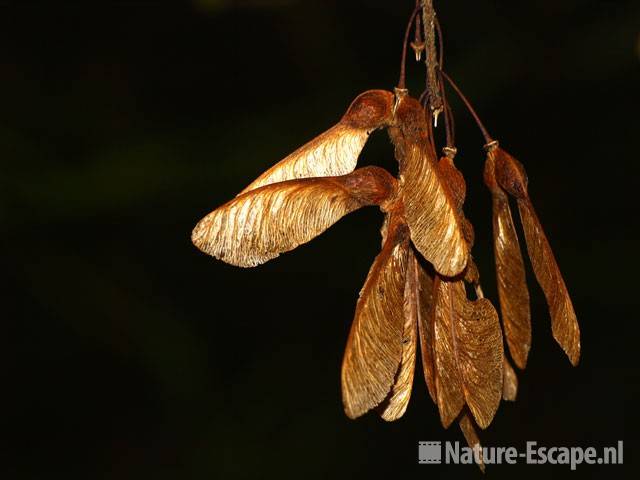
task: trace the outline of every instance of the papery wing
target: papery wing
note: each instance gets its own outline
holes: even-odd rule
[[[403,336],[405,332],[404,295],[408,246],[408,233],[405,226],[391,220],[387,225],[386,239],[381,252],[376,258],[369,272],[357,304],[355,316],[350,332],[343,360],[341,378],[343,403],[346,415],[351,418],[356,418],[382,403],[391,391],[403,356]]]
[[[239,196],[210,213],[197,224],[192,233],[192,241],[202,251],[235,266],[250,267],[263,263],[316,237],[346,214],[365,205],[379,204],[393,192],[395,180],[380,167],[365,167],[345,176],[294,180],[265,186]]]
[[[443,426],[447,429],[451,423],[459,414],[465,403],[463,385],[462,373],[459,366],[459,348],[455,326],[458,322],[456,292],[447,282],[436,276],[434,290],[435,294],[434,345],[436,377],[435,375],[435,388],[437,396],[437,404]]]
[[[517,397],[518,385],[518,379],[516,373],[511,365],[505,356],[503,363],[503,391],[502,396],[503,400],[510,401],[515,401]]]
[[[463,385],[466,401],[476,421],[481,428],[486,428],[492,420],[499,405],[502,391],[503,369],[503,341],[497,313],[490,301],[484,297],[473,301],[466,301],[463,305],[460,326],[458,332],[461,348],[461,368],[463,372]],[[464,285],[457,287],[464,292]]]
[[[457,416],[465,401],[479,426],[484,429],[489,425],[498,407],[502,393],[503,377],[503,359],[502,336],[497,313],[488,299],[482,298],[472,301],[467,299],[463,280],[440,280],[437,287],[436,300],[435,332],[436,336],[436,388],[438,399],[438,405],[443,425],[447,427]]]
[[[522,165],[502,149],[498,148],[495,152],[496,164],[496,178],[501,187],[517,199],[518,205],[526,240],[527,248],[535,275],[546,297],[550,312],[553,336],[563,349],[574,366],[578,364],[580,353],[580,333],[574,309],[564,281],[547,238],[528,195],[526,174]]]
[[[527,247],[535,275],[546,297],[550,312],[553,336],[563,349],[574,366],[578,364],[580,353],[580,333],[576,315],[564,281],[545,234],[531,203],[528,199],[517,200],[524,230]]]
[[[448,277],[455,276],[463,270],[467,261],[469,248],[464,236],[462,220],[458,213],[453,196],[438,170],[435,154],[427,141],[427,129],[424,110],[416,100],[405,96],[396,110],[396,125],[388,130],[395,146],[396,156],[400,165],[400,174],[406,211],[406,218],[411,234],[411,238],[418,251],[432,264],[437,272]]]
[[[503,324],[509,350],[514,361],[519,368],[525,369],[531,342],[531,326],[529,294],[526,280],[524,263],[507,195],[497,183],[495,177],[495,159],[490,151],[485,167],[485,182],[491,191],[492,197],[494,249],[498,291]]]
[[[437,404],[435,358],[434,346],[435,340],[435,325],[434,280],[429,273],[427,273],[421,265],[413,252],[410,253],[410,263],[408,268],[417,279],[417,289],[414,294],[417,299],[416,311],[423,371],[429,394],[433,401]]]
[[[466,196],[466,184],[462,174],[455,165],[452,157],[448,156],[444,156],[438,160],[437,165],[439,171],[442,178],[447,185],[453,201],[453,204],[458,211],[462,210]]]
[[[383,126],[390,121],[392,113],[393,96],[391,92],[380,90],[371,90],[359,95],[353,102],[339,123],[301,147],[279,162],[261,175],[241,192],[241,194],[268,184],[294,179],[344,175],[354,170],[359,155],[372,131]]]
[[[474,460],[482,472],[485,473],[485,466],[483,456],[481,443],[477,434],[472,417],[464,410],[459,420],[459,425],[461,429],[469,447],[474,451]]]
[[[417,329],[419,301],[415,296],[418,290],[417,279],[414,275],[412,265],[413,255],[409,252],[406,269],[406,278],[404,292],[404,322],[402,342],[402,357],[391,391],[380,407],[380,415],[384,420],[391,421],[398,419],[404,414],[408,405],[411,395],[414,377],[417,342]]]
[[[403,344],[403,353],[400,367],[390,394],[383,404],[385,408],[381,414],[385,420],[394,420],[401,417],[404,413],[409,401],[414,379],[417,336],[416,328],[419,333],[423,370],[429,393],[434,402],[436,403],[434,354],[433,352],[434,330],[433,279],[420,264],[412,249],[409,249],[406,271],[406,278],[404,296],[404,304],[405,320]]]
[[[531,325],[529,295],[526,279],[524,263],[520,248],[507,197],[504,193],[493,194],[493,216],[494,246],[498,291],[503,322],[507,343],[513,359],[517,366],[522,369],[526,368],[527,359],[531,344]]]

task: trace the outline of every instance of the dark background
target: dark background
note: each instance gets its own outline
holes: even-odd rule
[[[2,303],[0,478],[165,479],[236,478],[436,478],[462,475],[480,479],[476,466],[418,466],[417,440],[463,440],[457,426],[443,431],[418,369],[413,397],[405,417],[389,425],[372,414],[353,422],[343,415],[339,387],[340,362],[359,290],[379,246],[380,212],[370,208],[351,214],[313,242],[256,269],[236,269],[199,253],[190,243],[190,231],[200,217],[231,197],[274,162],[337,121],[356,94],[370,88],[392,88],[397,80],[402,36],[413,1],[242,1],[201,0],[173,7],[147,2],[27,4],[4,2],[0,10],[0,204]],[[580,366],[573,369],[551,337],[544,297],[531,276],[534,343],[516,404],[503,404],[490,428],[480,434],[485,445],[522,447],[527,439],[548,446],[608,446],[625,439],[625,466],[578,467],[577,477],[631,478],[638,449],[637,410],[637,238],[632,232],[637,216],[638,137],[640,4],[630,1],[549,0],[536,2],[435,0],[445,35],[446,67],[473,102],[493,136],[527,166],[532,197],[559,260],[581,324],[583,353]],[[482,183],[482,137],[457,99],[450,97],[456,114],[459,152],[457,162],[469,182],[466,210],[476,228],[476,255],[488,297],[495,299],[489,196]],[[565,478],[568,466],[490,466],[486,478]],[[382,131],[370,140],[360,162],[395,169],[390,143]],[[410,88],[420,94],[423,67],[409,63]]]

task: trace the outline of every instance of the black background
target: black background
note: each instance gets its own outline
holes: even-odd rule
[[[201,0],[173,7],[149,2],[4,4],[0,10],[0,207],[2,294],[1,404],[2,478],[198,479],[203,478],[436,478],[462,475],[480,479],[477,467],[417,465],[417,440],[463,440],[456,426],[443,431],[418,369],[412,401],[404,418],[390,425],[372,414],[353,422],[343,415],[339,387],[340,361],[359,290],[379,246],[380,212],[371,208],[350,215],[313,242],[255,269],[237,269],[200,254],[190,243],[190,230],[202,215],[230,198],[274,162],[337,121],[356,94],[370,88],[392,88],[397,80],[402,36],[413,1],[242,1]],[[445,36],[445,67],[472,100],[491,133],[527,166],[531,193],[569,287],[581,325],[583,354],[579,368],[572,368],[552,338],[543,295],[531,277],[534,330],[533,347],[516,404],[503,404],[490,428],[480,434],[485,445],[522,447],[527,439],[548,446],[608,446],[625,439],[625,466],[578,467],[576,476],[631,478],[637,452],[637,237],[631,234],[637,215],[639,68],[640,4],[630,1],[554,0],[534,1],[435,1]],[[489,196],[482,183],[482,138],[459,101],[451,96],[458,127],[458,163],[468,181],[467,214],[475,225],[477,258],[488,297],[495,299]],[[568,466],[489,466],[486,478],[565,478]],[[380,131],[366,147],[360,163],[396,168],[388,138]],[[409,87],[420,94],[423,68],[411,61]]]

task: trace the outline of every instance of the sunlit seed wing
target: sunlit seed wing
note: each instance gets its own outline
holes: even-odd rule
[[[503,191],[493,195],[493,221],[494,249],[498,290],[500,305],[507,343],[513,359],[517,366],[522,369],[526,368],[527,359],[531,344],[531,325],[529,295],[526,279],[524,263],[507,197]]]
[[[527,247],[535,275],[545,295],[550,311],[553,336],[565,352],[574,366],[578,364],[580,353],[580,333],[576,315],[563,278],[560,272],[545,234],[531,203],[528,199],[518,200],[518,205],[524,229]]]
[[[503,391],[502,396],[503,400],[510,401],[515,401],[517,396],[518,386],[518,379],[516,373],[511,365],[505,355],[503,362]]]
[[[362,206],[379,204],[390,195],[394,188],[395,180],[383,169],[376,167],[365,167],[345,176],[294,180],[265,186],[239,196],[210,213],[197,224],[192,233],[192,241],[202,251],[230,264],[243,267],[251,267],[261,264],[314,238],[345,215]]]
[[[527,248],[535,276],[543,291],[549,306],[553,336],[565,352],[573,365],[577,365],[580,355],[580,333],[576,315],[564,281],[547,238],[528,195],[526,174],[521,164],[502,149],[498,148],[495,152],[496,160],[496,177],[501,187],[516,198],[524,231]]]
[[[469,252],[474,244],[475,237],[475,233],[472,225],[465,216],[463,210],[463,206],[466,196],[466,185],[463,175],[456,167],[452,156],[443,156],[437,163],[441,178],[447,187],[454,206],[458,215],[463,236],[468,246]],[[469,262],[469,258],[466,260]]]
[[[448,156],[444,156],[436,163],[441,176],[448,186],[455,207],[459,212],[462,208],[466,197],[466,184],[463,175],[456,167],[452,158]]]
[[[286,157],[261,175],[241,192],[241,194],[265,185],[288,180],[313,177],[336,176],[346,174],[354,170],[359,155],[372,131],[385,125],[391,120],[393,99],[393,94],[387,91],[379,90],[371,90],[359,95],[353,102],[339,123],[315,138]]]
[[[462,220],[458,214],[453,197],[437,168],[435,155],[428,141],[425,112],[417,100],[405,96],[397,107],[394,126],[390,127],[389,131],[400,167],[400,176],[406,211],[406,218],[411,234],[411,238],[418,251],[432,264],[437,272],[445,276],[455,276],[463,270],[466,264],[469,248],[465,240],[462,224]]]
[[[399,368],[389,395],[380,406],[380,415],[384,420],[391,421],[398,419],[404,415],[410,399],[413,385],[417,343],[417,328],[419,301],[417,297],[419,286],[413,272],[412,264],[414,259],[413,254],[409,252],[407,261],[404,294],[404,318],[402,356]]]
[[[531,326],[529,293],[526,281],[524,262],[511,212],[507,195],[497,183],[495,176],[495,160],[493,152],[489,152],[485,166],[485,182],[491,191],[492,199],[494,250],[498,290],[502,320],[509,350],[516,365],[523,370],[526,366],[531,343]]]
[[[474,451],[474,459],[482,472],[485,473],[485,466],[482,451],[482,447],[478,436],[474,426],[474,422],[471,416],[465,410],[460,417],[459,422],[460,429],[461,429],[469,447]]]
[[[369,272],[357,304],[355,316],[348,339],[343,360],[341,376],[342,396],[346,415],[351,418],[356,418],[382,403],[391,391],[403,356],[403,336],[405,331],[404,298],[405,278],[408,247],[408,233],[405,226],[391,219],[388,223],[385,242],[381,252],[376,258]]]
[[[503,375],[503,359],[502,336],[497,313],[489,301],[483,298],[473,301],[467,299],[463,280],[450,280],[437,279],[435,327],[436,389],[440,414],[443,425],[447,427],[456,418],[465,401],[479,426],[484,429],[490,424],[497,409],[502,395]]]
[[[503,341],[497,313],[490,301],[486,297],[472,301],[466,301],[463,305],[460,326],[458,332],[460,343],[464,348],[460,350],[461,368],[463,375],[463,385],[466,402],[480,428],[486,428],[491,422],[499,405],[502,391],[503,370]],[[458,288],[464,292],[464,286],[460,284]]]
[[[356,165],[358,157],[368,138],[368,134],[366,130],[355,128],[339,123],[295,151],[262,174],[242,191],[241,194],[262,186],[293,179],[342,175],[353,171]]]
[[[417,319],[421,353],[423,372],[429,394],[433,401],[437,404],[437,397],[435,379],[436,374],[435,371],[434,346],[435,338],[434,326],[435,316],[434,293],[434,281],[430,274],[426,272],[420,264],[414,253],[410,252],[409,264],[408,266],[407,277],[413,276],[416,280],[417,285],[413,287],[412,298],[416,298],[415,313]]]
[[[462,375],[458,363],[459,348],[457,342],[457,336],[454,325],[458,322],[452,289],[440,277],[436,275],[434,290],[435,311],[434,326],[434,346],[436,375],[435,376],[435,389],[437,397],[437,404],[443,426],[447,428],[458,415],[463,407],[465,402],[462,381]]]

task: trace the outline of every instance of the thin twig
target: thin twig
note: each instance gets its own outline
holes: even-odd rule
[[[404,38],[400,71],[400,76],[397,88],[405,90],[406,66],[406,62],[407,50],[409,35],[414,19],[418,12],[419,7],[420,6],[416,5],[409,20],[405,33]]]
[[[457,94],[471,114],[476,122],[484,137],[487,144],[488,144],[494,141],[484,126],[476,112],[469,101],[461,91],[455,83],[445,72],[441,70],[440,72]]]
[[[445,102],[445,109],[449,117],[450,126],[451,132],[451,146],[455,148],[455,119],[450,105],[446,100]]]
[[[435,26],[437,33],[438,37],[439,57],[439,69],[444,69],[444,49],[442,29],[441,28],[440,23],[437,17],[435,17]]]
[[[443,111],[443,106],[438,83],[437,71],[438,67],[438,61],[435,42],[435,13],[432,0],[422,0],[422,16],[424,32],[424,38],[426,45],[426,56],[425,61],[427,70],[428,100],[431,113],[434,118],[434,124],[437,124],[437,120],[439,113]]]
[[[410,44],[414,51],[416,60],[418,63],[421,59],[421,55],[425,47],[425,43],[422,39],[422,31],[420,10],[420,0],[416,0],[415,8],[419,10],[415,17],[414,39]]]
[[[451,109],[446,97],[446,94],[444,86],[444,80],[442,77],[442,73],[440,70],[440,80],[439,85],[443,101],[444,109],[445,126],[446,142],[446,148],[455,148],[453,117]]]

